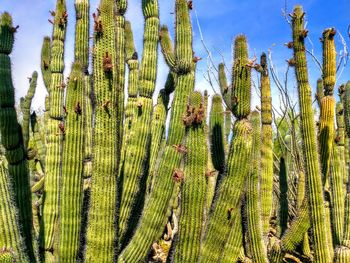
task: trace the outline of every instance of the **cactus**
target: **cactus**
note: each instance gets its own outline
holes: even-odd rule
[[[116,56],[115,27],[113,7],[115,3],[111,0],[101,0],[99,8],[99,13],[95,15],[94,50],[93,76],[95,100],[95,124],[93,132],[93,143],[94,147],[93,164],[93,171],[91,189],[91,195],[89,216],[87,228],[86,247],[86,262],[112,262],[115,257],[115,243],[117,239],[115,225],[116,224],[117,180],[119,147],[118,136],[119,125],[116,121],[119,113],[118,107],[117,73]]]
[[[28,147],[29,137],[29,131],[30,111],[31,104],[35,93],[37,82],[38,72],[34,71],[31,78],[30,79],[30,86],[26,96],[23,99],[23,103],[21,103],[21,109],[23,116],[22,126],[23,142],[25,149],[29,148]]]
[[[221,173],[224,171],[225,165],[225,145],[224,140],[225,142],[224,133],[224,115],[223,109],[222,100],[220,95],[214,95],[212,102],[212,106],[210,116],[210,135],[211,157],[213,161],[214,168]]]
[[[24,239],[25,244],[23,248],[30,261],[35,259],[32,246],[32,222],[31,197],[26,155],[23,143],[23,139],[20,126],[17,121],[16,112],[14,108],[14,91],[11,74],[11,61],[9,55],[12,51],[16,29],[13,25],[11,16],[7,13],[3,13],[0,18],[0,105],[0,122],[1,142],[6,151],[5,154],[8,164],[9,177],[13,185],[14,198],[15,204],[18,209],[18,217],[21,233]]]
[[[324,96],[324,90],[323,81],[321,78],[317,80],[317,82],[316,97],[318,104],[318,106],[321,107],[321,101]]]
[[[313,119],[312,103],[311,98],[311,88],[309,87],[307,65],[305,51],[305,36],[308,32],[304,27],[304,13],[301,6],[295,6],[292,16],[293,44],[296,77],[298,86],[299,103],[300,105],[301,127],[301,131],[303,142],[303,147],[304,161],[306,173],[307,186],[309,198],[310,218],[312,222],[313,238],[315,257],[316,262],[329,262],[330,258],[329,251],[325,249],[324,244],[328,244],[328,239],[325,224],[325,209],[323,203],[323,199],[322,182],[319,176],[320,172],[320,165],[318,159],[315,126]]]
[[[253,130],[252,163],[251,169],[247,181],[247,191],[246,189],[247,201],[246,205],[247,213],[247,222],[249,242],[250,249],[252,253],[252,258],[253,262],[268,262],[267,257],[267,250],[264,243],[263,239],[262,226],[260,217],[260,213],[255,212],[259,210],[260,205],[259,194],[259,178],[261,155],[261,126],[260,115],[258,111],[253,111],[251,115],[251,119]]]
[[[264,52],[261,56],[260,65],[262,70],[261,73],[261,81],[260,86],[261,92],[262,126],[262,135],[261,158],[260,192],[261,208],[261,216],[263,233],[265,241],[267,240],[267,236],[269,231],[269,223],[272,212],[273,172],[273,155],[272,124],[272,103],[270,83],[267,64],[266,54]]]
[[[225,65],[224,63],[220,63],[218,67],[218,76],[220,88],[221,93],[223,97],[223,99],[228,109],[232,109],[232,86],[229,86],[228,84],[226,75],[225,70]]]
[[[155,87],[157,71],[157,59],[158,37],[159,24],[158,11],[158,0],[145,0],[142,5],[145,19],[144,42],[144,49],[139,76],[139,96],[137,100],[137,112],[133,119],[133,124],[129,132],[133,135],[128,141],[125,154],[125,160],[122,174],[121,183],[122,190],[120,203],[119,218],[119,233],[120,247],[124,248],[131,237],[139,218],[136,215],[142,206],[144,197],[143,194],[146,187],[148,171],[148,160],[151,126],[151,120],[153,105],[152,97]]]
[[[288,200],[287,196],[288,186],[288,178],[285,160],[282,156],[280,159],[279,176],[280,195],[279,196],[279,232],[281,236],[284,233],[287,228],[288,220]]]
[[[174,98],[171,110],[171,117],[169,129],[169,134],[162,159],[157,170],[153,186],[153,190],[149,196],[145,205],[139,224],[133,237],[127,247],[123,250],[118,259],[119,262],[137,262],[145,258],[152,243],[158,239],[162,231],[162,227],[166,222],[168,216],[167,212],[175,186],[175,182],[171,175],[179,168],[183,153],[177,150],[173,145],[182,145],[185,134],[185,127],[183,121],[183,115],[186,110],[186,101],[184,98],[188,97],[194,86],[194,70],[192,54],[192,33],[187,4],[186,0],[176,0],[176,45],[175,58],[176,64],[173,69],[177,73]]]
[[[41,52],[41,70],[44,82],[44,84],[48,92],[50,92],[51,76],[51,66],[50,68],[51,60],[51,41],[50,37],[46,36],[45,38],[44,36]]]
[[[195,110],[195,114],[197,114],[197,120],[189,128],[188,134],[186,139],[187,151],[184,173],[183,183],[181,191],[181,212],[179,224],[179,235],[176,249],[174,262],[194,262],[198,261],[200,249],[200,244],[202,232],[202,226],[204,218],[204,212],[206,196],[206,178],[207,148],[204,123],[203,116],[203,100],[201,94],[198,92],[193,92],[190,97],[190,107]]]

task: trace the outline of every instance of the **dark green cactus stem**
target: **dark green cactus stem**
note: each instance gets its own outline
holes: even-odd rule
[[[272,213],[273,181],[273,143],[272,120],[272,103],[270,81],[268,70],[267,60],[265,52],[261,56],[260,65],[262,69],[261,74],[260,86],[261,91],[262,129],[261,163],[260,186],[261,214],[262,225],[263,233],[265,241],[267,241],[267,236],[269,232],[269,226],[270,218]]]
[[[26,96],[24,98],[23,103],[21,103],[21,109],[23,116],[22,126],[23,142],[25,149],[29,148],[28,147],[29,137],[29,127],[30,115],[30,111],[32,100],[34,96],[37,84],[37,80],[38,74],[36,71],[34,71],[30,80],[30,86]]]
[[[65,138],[63,146],[62,171],[60,195],[60,210],[59,258],[60,262],[72,262],[76,261],[78,252],[81,228],[82,202],[83,198],[84,146],[84,120],[82,115],[84,96],[84,85],[85,83],[82,71],[83,69],[80,63],[76,61],[72,68],[68,84],[68,88],[66,98],[66,104],[67,114],[65,124]]]
[[[41,133],[40,135],[39,124],[37,118],[37,116],[35,112],[33,112],[30,117],[31,125],[31,131],[33,135],[33,139],[35,143],[36,148],[38,152],[39,161],[42,169],[45,170],[45,162],[46,148],[45,141],[44,143]]]
[[[224,119],[224,112],[222,103],[222,99],[220,95],[217,94],[213,96],[212,105],[210,115],[209,130],[210,137],[211,155],[212,161],[215,169],[221,173],[224,171],[225,165],[225,150]]]
[[[251,167],[247,181],[247,191],[246,189],[247,201],[246,206],[247,219],[248,237],[250,241],[249,244],[253,262],[268,262],[267,257],[267,250],[264,243],[263,239],[263,235],[261,221],[261,217],[260,213],[258,213],[260,205],[259,190],[259,176],[261,161],[261,126],[260,115],[258,111],[253,111],[251,115],[251,119],[253,131],[252,133],[253,139],[251,163]]]
[[[317,81],[316,98],[318,103],[319,109],[321,106],[321,101],[324,96],[324,90],[323,81],[322,79],[318,79]]]
[[[225,150],[226,154],[228,152],[229,144],[229,137],[231,132],[232,122],[232,117],[231,119],[232,113],[230,109],[226,108],[225,113]]]
[[[334,86],[336,81],[336,51],[334,41],[334,37],[337,31],[333,28],[329,28],[325,30],[324,29],[322,41],[323,45],[323,77],[324,91],[324,95],[328,96],[329,95],[333,95]]]
[[[309,199],[310,217],[312,224],[313,238],[315,261],[320,263],[325,262],[330,262],[329,250],[325,249],[325,244],[328,244],[328,239],[325,224],[325,210],[323,200],[323,196],[322,181],[320,177],[320,166],[318,158],[316,133],[312,107],[311,89],[308,80],[307,64],[305,50],[305,36],[307,32],[304,27],[304,16],[305,14],[301,6],[296,6],[292,15],[293,43],[296,76],[298,88],[301,121],[300,125],[303,143],[303,151],[307,185]]]
[[[58,236],[59,196],[59,190],[61,170],[61,152],[62,150],[61,143],[64,136],[64,125],[62,121],[63,117],[63,98],[65,85],[63,80],[64,62],[64,43],[66,32],[67,22],[67,18],[66,4],[65,0],[57,0],[55,14],[53,24],[53,29],[51,47],[51,60],[50,64],[51,78],[49,92],[49,105],[50,109],[46,127],[47,135],[46,141],[47,143],[47,151],[45,163],[45,179],[44,192],[43,196],[44,200],[40,232],[40,246],[43,259],[44,262],[52,262],[58,251],[54,248],[54,244],[57,240]]]
[[[173,45],[168,29],[169,28],[165,25],[162,25],[160,29],[159,35],[162,52],[164,56],[166,62],[170,69],[174,69],[175,67],[175,57]]]
[[[15,102],[14,89],[11,74],[11,61],[9,55],[12,51],[14,40],[14,34],[17,30],[13,26],[11,16],[5,12],[0,17],[0,124],[1,142],[5,150],[5,155],[8,165],[9,177],[13,185],[13,194],[15,206],[18,208],[18,222],[21,227],[20,231],[25,243],[23,249],[30,261],[34,260],[34,256],[32,242],[32,221],[31,198],[29,174],[21,129],[18,123],[16,113],[14,106]]]
[[[119,113],[118,108],[117,69],[116,60],[116,39],[114,15],[113,8],[116,1],[110,0],[101,0],[99,7],[99,14],[96,14],[97,22],[102,25],[101,32],[95,27],[94,38],[93,77],[95,100],[95,124],[93,132],[93,171],[91,187],[90,208],[87,228],[86,247],[86,262],[112,262],[115,258],[115,244],[117,240],[116,231],[117,178],[118,168],[118,159],[120,141],[118,143],[119,125],[116,121]]]
[[[5,262],[1,257],[2,252],[1,249],[10,249],[14,252],[17,257],[16,260],[19,262],[29,262],[25,250],[24,251],[25,246],[20,232],[20,228],[22,227],[19,223],[17,216],[19,211],[13,201],[14,198],[13,193],[13,187],[11,184],[11,180],[7,171],[4,167],[2,160],[0,160],[0,194],[1,198],[0,207],[0,223],[1,227],[0,244],[0,262]],[[12,260],[7,262],[13,262]]]
[[[179,235],[176,249],[174,262],[197,262],[199,258],[202,230],[206,200],[206,169],[208,149],[207,148],[205,133],[205,117],[203,120],[192,124],[189,128],[188,134],[186,139],[187,153],[185,162],[183,183],[181,191],[181,212],[179,224]],[[203,114],[203,104],[202,95],[198,92],[193,92],[190,97],[190,107],[196,111],[198,115]]]
[[[49,93],[50,93],[51,77],[51,41],[50,37],[46,36],[43,41],[41,52],[41,70],[43,78],[44,84],[48,92]]]
[[[251,159],[252,143],[252,128],[250,122],[244,118],[243,120],[237,121],[234,126],[234,136],[230,148],[227,164],[227,173],[223,178],[218,191],[217,198],[214,209],[209,219],[209,220],[201,253],[201,262],[218,262],[219,259],[222,253],[228,253],[224,250],[223,252],[223,247],[239,247],[240,237],[242,233],[237,232],[235,225],[237,224],[237,216],[239,208],[243,186],[249,171],[249,163]],[[230,236],[230,245],[225,244]],[[232,255],[228,258],[231,258],[236,255]]]
[[[248,50],[246,37],[243,35],[239,35],[235,38],[234,47],[234,58],[232,74],[232,80],[233,84],[232,91],[232,111],[236,118],[240,119],[244,118],[248,116],[250,112],[250,99],[251,93],[250,89],[251,83],[251,68],[249,64],[248,55]]]
[[[219,81],[220,89],[222,96],[227,108],[232,109],[232,86],[230,85],[228,85],[228,83],[225,70],[225,65],[224,63],[220,63],[218,67],[218,77]]]
[[[194,69],[192,56],[193,52],[192,47],[192,31],[188,8],[186,0],[176,0],[176,33],[178,42],[176,44],[176,58],[177,66],[176,89],[173,102],[169,130],[169,136],[164,150],[163,157],[156,172],[153,189],[148,198],[146,203],[137,229],[134,236],[119,257],[119,262],[138,262],[146,257],[153,242],[156,242],[160,237],[169,215],[167,212],[171,202],[175,184],[173,177],[175,171],[180,168],[180,164],[183,154],[176,149],[173,145],[182,145],[185,134],[185,126],[183,120],[183,116],[186,111],[187,99],[194,86]]]
[[[280,159],[279,176],[279,186],[280,190],[279,203],[279,229],[280,237],[286,231],[288,222],[288,199],[287,195],[288,189],[288,178],[286,165],[285,160],[282,156]]]
[[[159,21],[158,0],[144,0],[142,3],[145,21],[144,36],[144,47],[139,77],[139,96],[137,100],[137,113],[133,118],[134,123],[130,131],[132,135],[126,148],[125,156],[124,169],[122,173],[121,184],[122,191],[121,195],[119,215],[119,247],[124,248],[130,239],[139,219],[136,215],[142,207],[147,180],[149,156],[149,148],[153,103],[152,98],[156,83],[157,69],[157,57],[158,41]]]

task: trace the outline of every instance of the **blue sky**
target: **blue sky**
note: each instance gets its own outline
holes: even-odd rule
[[[214,61],[217,65],[222,60],[221,55],[223,55],[230,69],[231,62],[231,44],[235,35],[242,33],[247,34],[251,58],[255,54],[259,57],[262,52],[271,49],[274,63],[282,78],[286,65],[285,60],[291,58],[291,52],[283,44],[291,40],[291,31],[289,26],[282,15],[282,10],[285,5],[285,0],[247,0],[243,1],[227,0],[194,0],[194,5],[206,44],[212,52]],[[40,72],[40,51],[43,37],[51,34],[51,25],[47,20],[50,16],[49,11],[54,9],[56,0],[1,0],[0,11],[7,11],[11,13],[15,24],[21,26],[16,36],[15,48],[12,54],[13,74],[17,98],[24,96],[28,87],[28,78],[35,69]],[[347,28],[350,23],[349,15],[350,5],[349,0],[307,0],[301,1],[287,0],[287,9],[290,13],[295,4],[302,4],[307,14],[307,27],[313,44],[315,55],[322,61],[321,45],[319,38],[322,34],[323,29],[334,26],[344,37],[347,43],[350,44],[350,40],[347,34]],[[143,17],[141,10],[141,0],[129,0],[127,18],[132,23],[138,52],[142,52]],[[66,74],[68,74],[72,60],[74,35],[74,0],[67,0],[69,19],[69,28],[66,45]],[[159,0],[161,24],[167,24],[173,33],[174,17],[173,13],[175,1],[165,0]],[[207,55],[201,43],[194,10],[192,16],[194,35],[194,48],[196,55],[205,58]],[[207,68],[206,58],[198,65],[196,88],[202,90],[207,89],[212,90],[203,76]],[[45,91],[41,76],[37,93],[33,103],[33,109],[37,109],[44,104]],[[160,54],[157,84],[158,90],[163,86],[168,70]],[[316,79],[320,76],[320,72],[309,57],[309,66],[310,84],[315,87]],[[338,83],[346,81],[350,78],[350,68],[348,65]],[[95,10],[98,5],[99,0],[90,0],[91,11]],[[340,37],[336,37],[337,50],[341,49]],[[274,100],[278,100],[277,90],[273,88]],[[259,104],[255,94],[253,105]],[[293,82],[291,82],[291,94],[296,95],[293,91]]]

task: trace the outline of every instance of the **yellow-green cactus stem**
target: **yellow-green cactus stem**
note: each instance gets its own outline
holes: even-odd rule
[[[11,73],[11,61],[9,55],[12,51],[16,29],[13,26],[11,16],[6,12],[0,15],[0,123],[1,143],[5,149],[5,156],[7,160],[9,176],[13,186],[11,191],[14,199],[14,204],[18,210],[18,218],[21,234],[24,239],[23,251],[28,257],[30,261],[34,260],[34,256],[32,242],[32,221],[31,198],[29,174],[21,129],[17,119],[16,111],[14,107],[15,101],[14,90]]]
[[[339,153],[340,171],[342,174],[344,188],[346,186],[348,179],[347,169],[346,164],[346,159],[345,155],[346,153],[345,149],[349,146],[345,144],[346,136],[345,126],[344,115],[343,99],[343,94],[340,94],[340,100],[342,100],[338,102],[336,106],[336,115],[337,131],[337,135],[335,139],[335,143],[337,144],[337,148]]]
[[[336,248],[335,253],[335,257],[334,262],[337,263],[344,263],[349,262],[350,258],[350,248],[346,246],[340,246]]]
[[[66,98],[66,104],[67,114],[65,124],[65,138],[63,146],[62,169],[62,173],[60,191],[60,204],[59,247],[59,258],[60,262],[75,262],[78,254],[81,226],[82,203],[83,199],[84,145],[84,123],[83,114],[84,86],[85,83],[80,62],[75,62],[72,68],[68,84],[68,88]]]
[[[348,193],[346,194],[345,203],[345,210],[344,233],[342,242],[341,246],[338,246],[335,251],[335,258],[334,262],[340,263],[349,262],[350,258],[350,194]]]
[[[232,111],[236,118],[240,119],[244,118],[248,116],[250,112],[250,99],[251,93],[250,89],[251,83],[251,68],[249,64],[248,53],[247,41],[245,35],[239,35],[235,38],[234,45],[234,57],[232,73],[232,99],[231,97],[232,105]]]
[[[114,9],[115,1],[111,0],[100,0],[99,11],[95,19],[102,25],[101,32],[95,26],[94,39],[93,76],[95,104],[95,124],[93,132],[93,170],[91,186],[91,194],[89,215],[87,227],[86,246],[86,262],[112,262],[115,258],[115,244],[117,240],[116,232],[117,181],[119,148],[118,135],[119,125],[116,120],[118,116],[118,100],[117,77],[116,52],[117,48],[115,39],[116,35],[116,29],[114,17]]]
[[[11,249],[15,253],[17,262],[30,262],[26,254],[25,247],[20,231],[21,225],[19,225],[18,216],[18,210],[14,202],[13,189],[9,175],[3,164],[2,160],[0,160],[0,194],[1,198],[0,207],[0,223],[1,227],[0,244],[0,262],[5,262],[1,257],[2,253],[1,249]],[[13,262],[12,260],[7,262]]]
[[[261,158],[260,190],[261,210],[261,216],[263,233],[265,241],[267,241],[267,236],[269,232],[269,226],[270,218],[272,213],[272,209],[273,183],[273,143],[272,120],[272,103],[270,81],[268,70],[267,59],[265,53],[262,53],[260,61],[260,65],[262,69],[261,74],[260,86],[261,92],[261,101],[262,135]]]
[[[171,116],[169,130],[169,134],[162,158],[156,173],[152,191],[148,197],[138,226],[134,235],[127,247],[123,250],[118,259],[119,262],[139,262],[146,257],[152,244],[158,240],[161,234],[169,216],[168,209],[172,200],[173,193],[176,183],[173,177],[175,172],[180,168],[180,164],[183,154],[176,146],[182,145],[186,129],[183,119],[185,112],[186,114],[187,99],[194,86],[194,72],[192,42],[192,33],[191,24],[187,2],[186,0],[176,0],[176,59],[176,88],[172,107],[171,108]]]
[[[336,51],[334,41],[334,37],[336,34],[336,30],[333,28],[329,28],[323,31],[323,33],[322,44],[323,42],[323,78],[324,92],[326,96],[331,95],[333,95],[333,91],[336,80]]]
[[[292,16],[293,44],[296,78],[297,79],[301,121],[300,125],[303,143],[303,151],[307,185],[309,199],[310,219],[312,222],[313,240],[315,257],[316,262],[330,262],[329,250],[325,249],[325,244],[328,244],[328,239],[325,224],[325,211],[323,199],[322,179],[320,177],[320,166],[318,158],[317,143],[312,105],[311,90],[308,80],[308,74],[305,50],[305,39],[307,32],[304,26],[304,16],[305,14],[301,6],[295,6]]]
[[[184,170],[183,184],[181,190],[181,215],[180,213],[178,240],[176,247],[174,262],[197,262],[199,257],[204,216],[206,196],[206,169],[208,149],[206,144],[205,127],[205,120],[194,123],[190,126],[186,140],[187,152]],[[190,106],[198,112],[203,106],[203,102],[202,95],[198,92],[193,92],[190,97]]]
[[[63,98],[65,85],[63,80],[64,62],[64,42],[66,34],[67,22],[68,17],[65,0],[57,0],[56,5],[56,11],[54,12],[53,31],[52,35],[50,65],[51,77],[49,91],[49,109],[46,129],[47,133],[46,142],[47,150],[45,164],[45,182],[43,196],[44,199],[40,231],[40,247],[44,263],[52,261],[54,256],[58,255],[58,251],[54,247],[54,242],[58,240],[59,192],[60,186],[61,164],[61,143],[65,132],[64,125],[62,121],[63,117]]]
[[[24,98],[23,103],[21,103],[21,109],[23,116],[22,126],[23,142],[25,149],[29,148],[28,147],[29,137],[29,131],[30,113],[30,109],[33,97],[34,97],[35,91],[36,90],[38,73],[34,71],[30,79],[30,86],[26,96]]]
[[[231,119],[232,113],[230,109],[226,108],[225,113],[225,153],[227,153],[229,148],[229,137],[231,133],[232,121],[232,117]]]
[[[76,21],[75,30],[75,39],[74,60],[80,63],[84,73],[88,70],[89,58],[89,11],[90,9],[89,0],[75,0]]]
[[[213,96],[210,117],[209,125],[210,129],[209,133],[210,135],[211,157],[213,162],[214,168],[221,173],[224,171],[225,165],[225,145],[224,140],[225,142],[224,127],[224,112],[222,103],[222,99],[220,95],[217,94]]]
[[[344,116],[345,126],[346,130],[346,134],[349,139],[350,135],[350,81],[348,81],[345,87],[344,97],[343,98]],[[347,146],[349,146],[348,144]]]
[[[248,178],[246,184],[247,189],[246,192],[247,198],[246,196],[247,202],[245,208],[246,208],[247,218],[248,237],[250,241],[249,244],[253,262],[268,262],[267,257],[267,250],[264,243],[263,238],[262,226],[261,221],[261,217],[260,213],[258,213],[260,205],[259,190],[259,175],[261,163],[261,126],[260,115],[258,111],[253,111],[251,115],[251,119],[253,131],[252,134],[253,138],[252,153],[252,158],[251,167]]]
[[[123,166],[122,178],[120,178],[122,191],[120,199],[119,222],[118,230],[120,243],[118,244],[122,249],[128,243],[135,229],[139,219],[136,215],[142,207],[147,180],[148,171],[149,149],[153,104],[152,97],[155,89],[157,72],[157,54],[159,33],[159,21],[158,0],[144,0],[142,4],[145,21],[144,34],[144,47],[139,76],[139,96],[137,100],[137,112],[133,119],[134,124],[130,131],[131,135],[126,148],[125,159]]]
[[[232,86],[228,85],[228,83],[225,70],[225,65],[224,63],[220,63],[218,67],[218,76],[220,88],[221,93],[223,97],[223,99],[227,107],[227,108],[232,109]]]
[[[175,67],[175,57],[173,45],[168,29],[169,28],[165,25],[162,25],[160,29],[159,35],[162,52],[164,56],[165,60],[169,67],[169,68],[174,69]]]
[[[51,38],[47,36],[45,38],[44,36],[41,52],[41,70],[45,87],[48,92],[50,92],[51,76],[51,71],[50,67],[51,61]]]
[[[318,106],[321,107],[321,101],[324,96],[324,90],[323,81],[321,78],[317,80],[317,82],[316,97],[318,104]]]
[[[249,163],[251,159],[252,143],[252,128],[250,123],[247,119],[243,119],[236,122],[233,129],[234,135],[230,148],[227,164],[227,174],[225,174],[219,187],[217,195],[217,199],[209,220],[201,252],[201,262],[218,262],[223,252],[223,248],[230,235],[230,245],[226,245],[228,247],[238,247],[237,241],[238,243],[242,239],[238,238],[243,234],[236,231],[233,223],[237,223],[236,218],[238,213],[234,210],[240,210],[239,206],[244,183],[249,171]],[[230,258],[234,256],[235,255],[231,255]]]
[[[39,123],[35,111],[31,114],[30,118],[31,126],[31,131],[33,135],[33,139],[37,150],[38,152],[38,156],[40,164],[42,169],[45,170],[45,163],[46,147],[45,143],[40,133],[39,127]]]

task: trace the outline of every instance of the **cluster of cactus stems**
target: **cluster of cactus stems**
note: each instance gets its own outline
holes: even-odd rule
[[[259,63],[249,57],[247,38],[241,34],[234,38],[231,81],[226,77],[227,65],[220,63],[217,69],[220,92],[210,97],[207,92],[194,91],[196,67],[200,60],[193,50],[191,16],[193,1],[175,0],[175,37],[173,43],[167,26],[160,24],[158,0],[142,0],[144,20],[143,53],[140,59],[135,46],[131,23],[125,20],[128,0],[102,0],[90,19],[90,0],[75,0],[75,36],[74,59],[68,78],[64,78],[64,55],[67,23],[73,16],[68,16],[65,0],[57,0],[55,11],[51,11],[53,28],[52,37],[44,37],[41,55],[41,73],[48,94],[43,115],[30,111],[39,75],[33,71],[27,95],[20,100],[21,122],[17,119],[10,58],[16,29],[8,12],[0,16],[0,131],[1,135],[0,166],[0,262],[260,262],[322,262],[350,262],[350,189],[349,185],[350,83],[340,86],[338,104],[334,95],[336,80],[336,50],[334,40],[336,29],[325,29],[321,39],[323,50],[322,78],[317,81],[316,98],[320,110],[318,127],[315,122],[306,57],[305,40],[308,32],[304,26],[305,12],[297,5],[291,15],[292,41],[287,46],[293,50],[293,58],[288,63],[295,68],[300,109],[297,121],[300,126],[300,134],[293,131],[283,138],[286,150],[277,156],[274,150],[273,110],[269,69],[267,56],[263,52]],[[158,44],[169,68],[168,76],[163,88],[156,95]],[[261,103],[257,110],[251,111],[252,69],[258,72]]]

